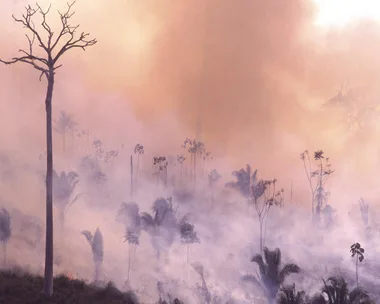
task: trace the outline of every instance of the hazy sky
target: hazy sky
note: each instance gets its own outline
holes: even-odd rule
[[[286,169],[290,160],[296,160],[303,149],[323,149],[330,155],[342,157],[347,149],[346,132],[338,115],[332,110],[320,112],[319,106],[336,93],[342,83],[348,83],[350,87],[359,88],[374,100],[378,95],[380,36],[379,25],[375,21],[363,20],[359,22],[356,17],[369,16],[365,12],[351,18],[342,16],[338,8],[319,0],[319,14],[314,2],[301,0],[244,0],[238,1],[222,0],[162,1],[144,0],[78,1],[75,7],[77,12],[73,21],[97,38],[100,43],[85,52],[76,50],[62,58],[63,68],[58,71],[54,101],[56,111],[62,108],[75,115],[80,122],[95,129],[96,133],[119,142],[132,136],[137,124],[145,135],[145,142],[159,138],[166,143],[173,140],[166,135],[169,131],[179,138],[194,136],[197,114],[202,122],[203,137],[216,154],[226,153],[234,158],[239,165],[250,162],[266,168],[268,174],[273,174],[282,168]],[[0,93],[2,122],[10,132],[6,135],[9,140],[29,134],[43,134],[43,99],[46,87],[38,82],[38,73],[28,66],[0,67]],[[14,5],[0,3],[1,21],[1,57],[11,57],[26,42],[22,28],[13,22],[11,13],[20,14],[26,1],[14,1]],[[377,159],[377,147],[372,147],[368,154]],[[53,1],[53,8],[62,7],[66,1]],[[59,26],[56,14],[52,9],[51,20]],[[271,165],[263,165],[262,160],[275,159]],[[367,2],[361,1],[368,11],[373,11]],[[335,20],[335,27],[328,27]]]

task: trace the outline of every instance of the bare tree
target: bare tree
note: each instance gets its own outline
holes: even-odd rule
[[[282,201],[282,197],[283,189],[276,191],[276,179],[272,180],[257,180],[257,175],[255,175],[251,191],[251,201],[254,207],[257,214],[259,220],[260,230],[260,251],[262,252],[264,248],[265,244],[266,231],[268,215],[270,210],[272,206],[277,206],[281,205]]]
[[[334,172],[331,168],[331,164],[329,162],[329,158],[325,158],[323,150],[315,151],[314,154],[314,159],[317,164],[316,168],[313,172],[311,161],[308,151],[308,149],[301,154],[301,160],[303,161],[305,173],[307,177],[312,197],[312,215],[314,220],[319,221],[322,208],[326,205],[327,199],[329,192],[325,191],[325,185],[330,175]],[[316,178],[316,182],[312,181]]]
[[[70,25],[71,18],[74,14],[72,8],[76,1],[68,4],[65,12],[58,12],[60,17],[61,26],[57,35],[49,25],[46,19],[51,7],[44,11],[37,2],[36,7],[26,6],[26,12],[19,18],[12,16],[14,20],[24,26],[27,30],[26,37],[28,41],[28,48],[19,50],[20,56],[14,57],[8,61],[0,59],[1,62],[7,65],[21,62],[28,64],[40,72],[40,82],[44,75],[47,81],[47,90],[45,99],[46,119],[47,168],[46,179],[46,237],[45,270],[44,293],[50,297],[53,293],[53,155],[52,132],[52,101],[56,70],[63,65],[58,63],[62,56],[69,50],[79,48],[84,50],[88,47],[95,45],[98,41],[95,39],[89,39],[89,34],[84,32],[78,34],[79,25]],[[36,29],[34,20],[40,15],[41,30]],[[43,50],[44,57],[37,56],[35,48]],[[47,34],[47,39],[43,39],[43,33]]]

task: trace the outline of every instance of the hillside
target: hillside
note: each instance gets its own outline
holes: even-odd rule
[[[54,294],[51,298],[47,298],[42,294],[43,282],[42,277],[29,274],[16,270],[2,270],[0,273],[0,304],[50,304],[56,303],[85,304],[91,303],[92,304],[102,303],[113,304],[137,304],[138,302],[135,296],[130,293],[124,293],[115,288],[113,284],[109,283],[103,287],[98,287],[87,284],[83,281],[76,280],[72,280],[65,276],[59,276],[54,279]]]

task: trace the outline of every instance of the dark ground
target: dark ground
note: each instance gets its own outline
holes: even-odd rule
[[[50,299],[42,294],[43,284],[43,278],[29,274],[14,270],[2,270],[0,273],[0,304],[46,304],[50,303],[73,304],[137,304],[138,302],[135,296],[131,293],[124,293],[120,291],[110,282],[103,287],[97,287],[78,280],[71,280],[65,276],[59,276],[54,279],[54,294]]]

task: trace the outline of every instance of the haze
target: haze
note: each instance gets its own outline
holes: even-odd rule
[[[291,241],[299,237],[310,207],[310,194],[300,155],[304,150],[314,151],[323,150],[330,159],[335,171],[327,185],[330,192],[329,203],[344,219],[362,196],[375,209],[380,206],[378,174],[379,163],[380,65],[380,14],[369,13],[380,9],[368,1],[350,2],[350,14],[343,16],[337,13],[345,4],[337,0],[339,7],[329,6],[326,1],[286,0],[243,0],[239,1],[217,0],[168,1],[133,0],[92,1],[78,0],[75,6],[75,23],[98,40],[98,44],[85,52],[79,49],[69,53],[62,59],[63,67],[58,70],[53,100],[54,118],[57,119],[61,110],[71,114],[82,130],[90,130],[89,143],[100,139],[108,149],[118,150],[120,155],[114,168],[108,172],[112,183],[106,215],[79,202],[67,217],[70,228],[75,232],[103,225],[105,232],[109,227],[107,243],[118,248],[114,254],[120,260],[125,259],[126,245],[121,243],[122,231],[115,223],[110,223],[120,203],[128,200],[129,156],[137,142],[143,144],[146,152],[141,161],[143,185],[147,190],[137,196],[141,209],[148,211],[157,193],[151,166],[153,156],[186,154],[180,145],[186,137],[202,139],[213,157],[208,169],[217,168],[222,175],[219,192],[224,193],[223,183],[232,180],[231,172],[250,163],[263,178],[278,178],[279,186],[285,189],[285,200],[301,207],[302,218],[290,234]],[[44,211],[42,200],[43,183],[33,173],[44,169],[44,164],[37,159],[45,150],[44,96],[46,84],[38,81],[39,73],[27,65],[19,64],[10,66],[0,65],[0,152],[8,157],[12,173],[1,186],[0,198],[5,206],[19,209],[42,218]],[[27,46],[23,29],[13,21],[11,14],[19,16],[29,2],[20,0],[0,2],[0,58],[7,59],[17,55],[18,50]],[[220,245],[221,255],[229,253],[225,241],[234,241],[234,233],[240,236],[236,242],[245,246],[254,239],[243,228],[251,219],[235,212],[231,232],[217,231],[226,234],[225,239],[211,242],[204,248],[199,247],[194,255],[208,265],[214,281],[229,275],[214,272],[219,264],[204,258],[208,250],[216,254]],[[92,148],[79,140],[68,143],[69,154],[62,153],[60,136],[54,133],[55,170],[78,170],[78,160]],[[355,92],[355,112],[369,106],[361,121],[353,123],[344,108],[325,105],[341,90],[343,94]],[[347,245],[359,241],[360,231],[343,219],[339,234],[353,230],[352,239],[344,239],[342,252],[348,252]],[[212,229],[194,204],[183,208],[194,213],[200,231],[209,237]],[[61,9],[67,2],[55,0],[49,22],[59,27],[55,9]],[[234,193],[227,197],[245,211],[245,202]],[[290,241],[272,240],[273,246],[290,249]],[[219,213],[223,220],[231,206],[221,202]],[[109,277],[120,282],[122,274],[111,275],[115,267],[109,261]],[[88,249],[79,236],[74,243],[81,251]],[[335,255],[340,250],[333,239],[327,242]],[[294,252],[284,252],[295,258],[305,259]],[[90,266],[83,266],[83,276],[88,275]],[[174,259],[171,275],[179,261]],[[160,195],[172,195],[166,188]],[[78,261],[85,264],[85,252]],[[35,258],[31,258],[30,265],[36,265]],[[147,240],[144,247],[151,248]],[[248,257],[244,264],[250,266]],[[48,2],[40,0],[45,7]]]

